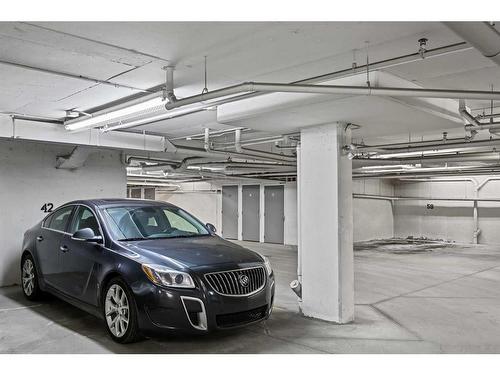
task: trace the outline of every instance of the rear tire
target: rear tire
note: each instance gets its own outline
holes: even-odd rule
[[[43,293],[39,286],[38,273],[32,255],[28,253],[22,257],[21,264],[21,285],[24,295],[28,300],[33,301],[37,301],[43,299]]]
[[[105,289],[103,295],[103,301],[102,305],[104,318],[107,331],[113,340],[119,343],[123,344],[135,342],[142,338],[138,327],[137,308],[133,294],[128,286],[122,278],[117,277],[110,280]]]

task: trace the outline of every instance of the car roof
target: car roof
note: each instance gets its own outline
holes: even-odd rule
[[[99,199],[95,199],[77,200],[66,203],[65,205],[74,204],[82,204],[89,205],[101,208],[103,207],[122,206],[126,205],[128,206],[132,205],[143,206],[162,206],[177,207],[169,203],[163,201],[147,200],[143,199],[125,198],[101,198]]]

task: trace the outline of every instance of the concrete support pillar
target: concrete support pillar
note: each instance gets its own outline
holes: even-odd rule
[[[352,163],[342,150],[343,146],[350,143],[350,130],[345,128],[345,124],[330,124],[305,129],[301,131],[301,146],[298,163],[299,203],[300,220],[299,225],[299,259],[302,288],[301,311],[307,316],[339,323],[347,323],[353,320],[354,314],[353,230],[352,209]]]
[[[242,241],[243,239],[243,193],[242,186],[240,183],[238,186],[238,240]]]

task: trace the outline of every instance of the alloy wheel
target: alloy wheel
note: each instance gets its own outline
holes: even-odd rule
[[[24,261],[22,271],[22,277],[23,289],[25,293],[27,296],[31,296],[34,290],[35,286],[34,278],[35,278],[34,266],[32,260],[28,258]]]
[[[108,289],[105,300],[105,312],[107,325],[112,334],[117,337],[121,337],[126,334],[129,323],[130,317],[129,301],[126,294],[122,287],[116,284],[114,284]]]

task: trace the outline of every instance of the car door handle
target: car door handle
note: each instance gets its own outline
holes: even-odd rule
[[[65,245],[61,246],[60,245],[60,250],[64,253],[68,252],[69,250],[69,248]]]
[[[41,235],[37,237],[36,240],[40,242],[43,241],[43,235],[42,237]]]

